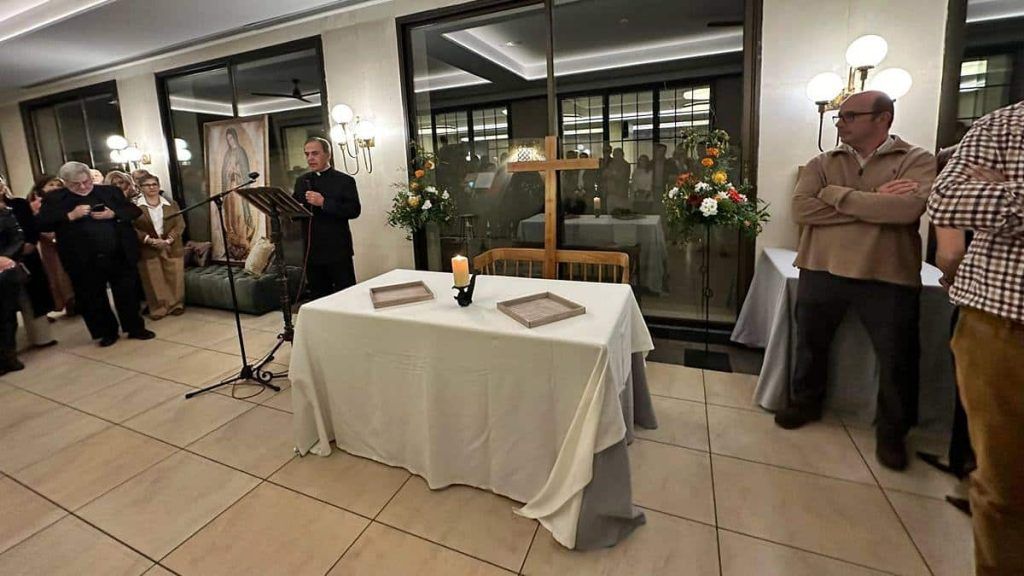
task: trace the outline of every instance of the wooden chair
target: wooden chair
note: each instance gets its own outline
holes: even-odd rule
[[[630,259],[628,254],[620,252],[573,250],[557,250],[556,257],[558,278],[565,280],[630,283]],[[525,277],[542,277],[544,257],[544,250],[533,248],[496,248],[485,252],[475,257],[473,261],[474,269],[483,274]]]

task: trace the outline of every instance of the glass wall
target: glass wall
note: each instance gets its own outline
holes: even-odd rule
[[[681,145],[683,128],[729,129],[737,152],[741,146],[744,0],[726,0],[714,4],[665,0],[556,0],[553,15],[556,133],[560,158],[597,158],[598,168],[559,173],[559,247],[623,251],[633,256],[636,293],[646,316],[683,320],[703,318],[699,269],[701,243],[676,248],[666,236],[661,197],[687,164]],[[447,186],[474,190],[472,197],[460,198],[458,223],[426,238],[429,269],[443,269],[454,250],[468,251],[470,256],[494,246],[544,246],[543,180],[535,173],[504,174],[500,150],[502,141],[514,160],[521,153],[537,156],[547,133],[547,23],[540,2],[524,2],[517,8],[452,16],[433,22],[411,24],[405,28],[405,48],[414,89],[410,104],[410,125],[425,149],[432,145],[451,174],[443,178]],[[712,238],[712,319],[732,322],[736,315],[740,240],[736,234],[722,233]],[[486,158],[498,155],[497,171],[484,195],[474,172],[485,172]],[[486,134],[485,147],[475,126],[493,121],[505,134]],[[483,110],[499,110],[504,117],[483,114]],[[599,213],[595,215],[595,197],[601,201]]]
[[[103,172],[123,168],[122,164],[111,160],[110,151],[106,145],[107,138],[112,135],[124,135],[115,84],[110,83],[23,103],[23,113],[26,120],[26,129],[34,173],[37,177],[44,173],[55,174],[63,163],[70,161],[83,162]]]
[[[307,171],[303,148],[304,140],[313,135],[326,137],[328,129],[322,94],[324,80],[319,42],[318,38],[231,57],[159,76],[169,148],[172,152],[172,183],[185,205],[197,204],[223,188],[222,167],[207,163],[212,156],[223,155],[222,137],[233,127],[240,148],[245,149],[245,171],[261,172],[258,184],[291,190],[297,177]],[[200,209],[187,214],[191,239],[207,241],[220,232],[211,230],[212,210]],[[286,260],[296,264],[302,259],[302,240],[297,225],[285,222]]]

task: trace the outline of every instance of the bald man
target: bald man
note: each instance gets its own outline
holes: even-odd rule
[[[821,418],[828,377],[827,367],[831,341],[847,311],[855,312],[867,329],[880,365],[876,426],[876,458],[889,469],[901,470],[908,466],[904,438],[917,419],[918,386],[920,273],[922,260],[919,224],[936,170],[934,155],[889,133],[894,117],[894,102],[882,92],[870,91],[854,94],[844,101],[835,119],[842,145],[813,158],[801,172],[792,201],[793,219],[802,227],[796,266],[801,269],[796,308],[797,328],[797,359],[790,386],[790,405],[776,414],[775,421],[781,428],[792,429]]]

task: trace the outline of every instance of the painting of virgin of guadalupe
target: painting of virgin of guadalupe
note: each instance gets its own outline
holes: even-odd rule
[[[206,123],[204,127],[205,133],[206,167],[210,195],[215,195],[249,182],[249,174],[256,171],[259,175],[252,186],[264,186],[266,169],[268,163],[267,116],[262,116]],[[216,260],[226,260],[225,255],[234,261],[244,261],[252,245],[260,238],[266,236],[267,228],[266,217],[253,207],[238,194],[229,194],[224,199],[223,204],[226,238],[221,235],[216,205],[211,205],[211,225],[212,257]]]

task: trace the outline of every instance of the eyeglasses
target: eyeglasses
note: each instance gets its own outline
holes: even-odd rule
[[[841,120],[847,123],[854,122],[858,116],[871,115],[873,116],[881,113],[877,111],[869,111],[867,112],[844,112],[837,114],[832,117],[834,123],[837,123]]]
[[[157,188],[160,186],[159,183],[145,183],[140,185],[141,188]]]

